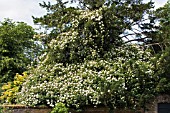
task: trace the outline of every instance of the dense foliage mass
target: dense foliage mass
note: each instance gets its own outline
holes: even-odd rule
[[[32,58],[36,58],[31,54],[34,54],[33,48],[36,48],[36,46],[33,40],[33,37],[35,33],[32,27],[22,22],[15,23],[8,19],[6,19],[6,20],[0,23],[0,64],[0,83],[5,83],[9,81],[13,80],[14,77],[16,73],[21,73],[25,71],[27,67],[28,64],[32,64],[31,63],[34,59]]]
[[[34,18],[35,23],[38,23],[45,26],[46,28],[51,29],[51,33],[44,38],[44,42],[47,47],[47,52],[41,56],[41,61],[36,68],[30,71],[31,74],[23,85],[20,94],[19,92],[17,102],[31,106],[34,106],[43,104],[54,107],[55,103],[65,103],[69,107],[79,108],[88,105],[92,105],[96,106],[101,105],[105,105],[111,108],[131,108],[144,107],[149,98],[155,96],[159,91],[161,92],[162,79],[159,75],[164,71],[159,69],[163,56],[157,58],[152,53],[150,49],[144,46],[142,47],[136,44],[129,43],[133,41],[143,42],[142,44],[148,43],[147,39],[152,38],[152,34],[156,34],[157,27],[155,24],[152,8],[153,6],[153,2],[143,3],[142,0],[120,0],[119,2],[114,0],[97,0],[93,1],[85,0],[77,0],[77,7],[71,7],[59,0],[54,5],[44,3],[40,5],[48,10],[48,14],[40,18]],[[133,39],[129,38],[132,36],[136,38]]]
[[[19,100],[22,104],[31,105],[39,105],[44,104],[50,106],[54,106],[56,102],[61,102],[65,103],[70,107],[78,107],[86,105],[98,105],[102,104],[106,105],[110,107],[131,107],[135,104],[143,103],[143,99],[147,99],[155,93],[155,89],[158,85],[154,82],[158,82],[159,78],[154,73],[155,66],[153,62],[154,58],[150,56],[150,52],[145,52],[141,50],[138,47],[129,45],[128,47],[122,47],[112,50],[105,54],[106,58],[96,58],[96,60],[87,60],[82,63],[66,64],[66,66],[62,63],[58,63],[46,65],[47,64],[43,63],[37,67],[37,68],[29,78],[24,84],[22,89],[19,95]]]
[[[157,41],[156,42],[157,47],[156,45],[157,49],[159,45],[159,51],[158,57],[159,55],[163,56],[162,59],[161,63],[160,70],[163,70],[163,73],[161,75],[162,80],[161,81],[162,86],[162,90],[159,91],[162,93],[170,94],[170,69],[169,71],[170,65],[170,36],[169,37],[170,29],[170,0],[168,0],[168,2],[162,7],[156,10],[155,14],[158,19],[157,19],[159,23],[160,26],[157,34],[156,35],[156,40],[153,41],[153,42]],[[161,49],[162,51],[161,53],[160,51]]]
[[[30,26],[23,22],[13,22],[13,21],[9,19],[6,19],[2,22],[0,22],[0,87],[7,83],[8,85],[12,84],[11,83],[15,78],[16,73],[22,74],[24,71],[28,70],[28,66],[34,66],[37,62],[37,58],[39,54],[40,54],[42,50],[42,46],[38,43],[38,40],[34,38],[35,33],[34,29]],[[9,94],[5,94],[5,96],[2,100],[2,98],[0,98],[0,102],[4,102],[4,100],[9,103],[14,102],[13,95],[12,93],[16,91],[13,90],[19,90],[16,88],[13,89],[13,85],[11,86],[9,86],[9,90],[8,89]],[[6,89],[4,90],[3,86],[1,90],[0,88],[0,95],[4,97],[4,93],[7,93]],[[5,92],[3,93],[1,95],[1,92]]]
[[[163,6],[165,7],[162,7],[156,10],[155,13],[156,16],[160,26],[159,27],[158,33],[156,34],[154,39],[156,39],[152,41],[157,45],[155,47],[158,52],[159,50],[159,54],[163,54],[165,55],[164,60],[164,62],[161,67],[163,67],[163,71],[164,69],[165,71],[163,74],[167,76],[169,79],[170,77],[170,70],[169,72],[170,64],[169,66],[170,58],[170,47],[169,49],[170,43],[169,44],[170,40],[170,34],[169,36],[170,30],[170,1],[168,0],[168,2]],[[163,52],[160,52],[160,50],[163,50]]]
[[[145,108],[146,103],[153,97],[161,93],[168,93],[170,90],[170,85],[168,81],[169,59],[169,28],[169,3],[168,3],[163,7],[153,12],[153,2],[144,3],[140,0],[73,0],[66,2],[62,2],[62,0],[57,0],[55,4],[46,3],[40,4],[40,6],[47,9],[48,13],[42,17],[38,18],[34,18],[34,22],[43,26],[51,31],[51,32],[44,35],[41,40],[46,52],[40,56],[40,60],[36,67],[31,68],[27,77],[17,75],[18,77],[25,78],[18,83],[18,78],[4,86],[3,87],[5,91],[2,96],[4,100],[6,98],[14,103],[18,103],[32,106],[45,105],[54,107],[55,105],[54,112],[58,111],[60,107],[64,106],[75,108],[81,108],[88,105],[97,106],[103,105],[112,108],[110,109],[121,108],[125,108],[136,109],[140,107]],[[12,60],[19,61],[14,59],[18,54],[22,56],[27,55],[21,61],[30,61],[31,59],[28,52],[32,52],[29,42],[32,38],[34,32],[27,32],[33,28],[29,28],[22,32],[20,25],[26,25],[22,23],[15,24],[8,21],[2,24],[2,29],[12,29],[11,33],[2,34],[5,38],[0,39],[0,43],[5,40],[8,35],[10,39],[14,39],[10,43],[14,44],[17,50],[21,47],[23,49],[13,56],[13,49],[2,49],[4,53],[2,59],[8,53],[10,53]],[[16,39],[11,36],[17,36],[23,38],[29,34],[24,44],[30,46],[17,46],[15,45]],[[7,95],[16,88],[18,90],[11,93],[9,99]],[[13,46],[5,45],[1,47],[13,48]],[[26,34],[21,36],[20,34],[16,35],[19,31]],[[26,64],[21,62],[23,68]],[[24,70],[16,70],[17,73]],[[68,109],[61,109],[65,112]],[[13,27],[8,27],[8,25],[12,25]],[[1,65],[0,71],[3,69]],[[10,86],[13,82],[14,86]],[[137,43],[130,43],[134,41]],[[9,68],[8,71],[12,72]],[[14,28],[18,31],[16,32]]]

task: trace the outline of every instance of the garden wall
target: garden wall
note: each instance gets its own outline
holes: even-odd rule
[[[5,105],[1,107],[5,108],[3,111],[3,113],[50,113],[51,109],[52,108],[42,107],[30,107],[15,105]],[[135,112],[128,110],[117,110],[113,111],[109,110],[110,109],[106,107],[102,107],[96,108],[89,107],[85,108],[85,110],[79,113],[82,113],[139,113],[139,112]],[[69,110],[69,113],[77,113],[79,112],[77,112],[74,110]],[[141,112],[140,113],[144,113],[145,112]]]
[[[51,109],[47,107],[29,107],[21,105],[5,105],[1,106],[3,108],[3,112],[1,113],[50,113]]]
[[[170,95],[159,95],[161,96],[157,96],[152,102],[152,99],[150,104],[148,104],[147,108],[149,111],[144,112],[147,113],[158,113],[158,104],[161,103],[170,103]]]
[[[161,103],[170,103],[170,95],[159,95],[161,96],[157,96],[154,100],[151,100],[150,104],[148,104],[146,109],[148,109],[148,111],[145,111],[145,112],[141,110],[140,112],[138,111],[134,111],[136,112],[129,110],[118,110],[112,111],[108,109],[110,108],[104,107],[95,108],[89,107],[85,108],[85,110],[80,113],[158,113],[158,104]],[[4,108],[5,108],[3,113],[50,113],[51,109],[52,108],[44,107],[30,107],[19,105],[3,105],[5,106],[0,106]],[[72,110],[70,110],[70,113],[77,113],[76,111]]]

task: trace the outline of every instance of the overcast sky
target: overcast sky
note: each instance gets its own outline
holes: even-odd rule
[[[45,15],[45,10],[40,7],[39,4],[40,3],[42,3],[42,1],[49,1],[53,2],[56,0],[0,0],[0,21],[3,21],[4,18],[9,18],[14,20],[15,21],[20,21],[28,23],[28,24],[33,26],[33,23],[32,16],[39,17],[43,15],[44,13]],[[164,5],[167,1],[168,0],[152,0],[156,2],[155,3],[156,8]],[[146,1],[151,1],[149,0],[143,0]]]

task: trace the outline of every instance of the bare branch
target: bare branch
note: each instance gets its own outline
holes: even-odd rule
[[[145,42],[145,40],[147,37],[144,38],[134,39],[124,42],[126,43],[124,44],[135,41],[140,42]]]

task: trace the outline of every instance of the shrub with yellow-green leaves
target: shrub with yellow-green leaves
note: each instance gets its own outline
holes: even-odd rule
[[[2,90],[5,92],[2,92],[2,96],[1,94],[0,98],[3,103],[13,104],[14,102],[15,104],[16,94],[17,93],[20,91],[22,83],[24,82],[27,77],[27,73],[25,72],[21,75],[17,73],[15,76],[14,81],[10,82],[7,83],[2,86]]]

